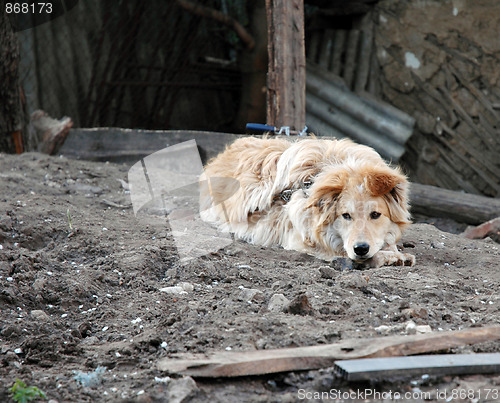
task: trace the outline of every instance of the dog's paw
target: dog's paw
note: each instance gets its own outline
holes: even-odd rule
[[[415,256],[413,255],[399,252],[389,251],[380,251],[375,254],[371,260],[371,267],[392,266],[413,266],[415,263]]]

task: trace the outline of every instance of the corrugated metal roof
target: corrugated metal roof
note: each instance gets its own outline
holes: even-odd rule
[[[306,82],[306,123],[312,132],[320,136],[333,136],[337,138],[347,137],[357,142],[371,146],[375,149],[385,158],[397,162],[405,151],[405,144],[412,133],[415,122],[414,118],[389,104],[376,99],[367,93],[359,94],[350,91],[338,76],[308,62]]]

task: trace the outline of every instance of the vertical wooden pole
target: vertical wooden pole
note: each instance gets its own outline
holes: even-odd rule
[[[269,58],[267,104],[267,123],[276,127],[287,126],[294,130],[302,130],[305,125],[305,96],[306,66],[304,36],[304,0],[266,0],[268,28],[268,52]]]

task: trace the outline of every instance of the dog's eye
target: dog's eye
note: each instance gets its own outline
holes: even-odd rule
[[[381,215],[381,213],[374,211],[375,212],[371,212],[370,215],[371,219],[378,219]]]
[[[349,213],[345,213],[341,215],[343,216],[342,217],[347,220],[351,220],[352,219]]]

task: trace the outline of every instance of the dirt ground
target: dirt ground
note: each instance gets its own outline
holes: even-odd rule
[[[164,219],[160,216],[151,222],[137,219],[130,207],[130,195],[121,180],[126,181],[130,166],[72,160],[29,152],[20,156],[0,155],[0,401],[9,401],[8,390],[17,378],[44,391],[53,402],[291,402],[320,401],[318,392],[368,390],[383,392],[429,392],[428,401],[495,401],[500,389],[500,376],[427,377],[374,383],[350,384],[335,377],[331,369],[227,380],[195,379],[166,374],[155,369],[158,361],[179,353],[206,353],[225,349],[235,351],[315,345],[354,338],[406,334],[408,321],[429,326],[433,333],[500,324],[500,246],[490,240],[472,240],[441,231],[429,224],[414,224],[404,237],[405,251],[416,254],[417,264],[413,267],[386,267],[366,270],[326,270],[328,263],[299,253],[258,247],[237,241],[218,251],[181,265]],[[285,314],[277,301],[285,304],[305,294],[312,309]],[[452,350],[452,352],[500,352],[499,341]],[[183,292],[174,295],[159,289],[180,284]],[[466,399],[451,398],[459,390],[467,391]],[[95,382],[81,373],[94,373]],[[89,387],[81,382],[90,379]]]

